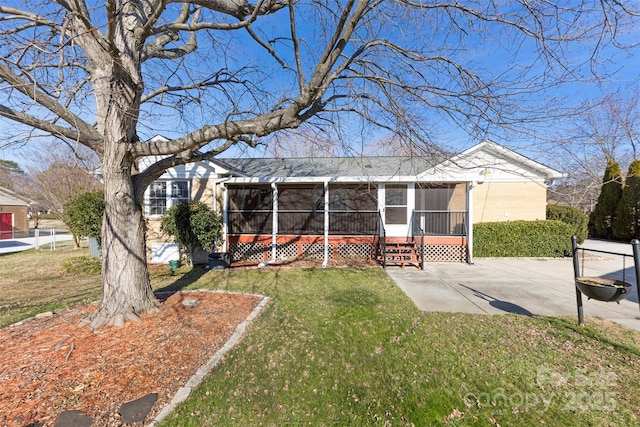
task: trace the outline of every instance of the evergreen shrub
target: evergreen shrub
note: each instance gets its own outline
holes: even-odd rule
[[[183,245],[187,248],[192,264],[196,249],[200,248],[210,253],[216,250],[217,243],[221,236],[222,224],[220,216],[212,210],[205,203],[199,202],[180,202],[166,211],[161,220],[161,230],[169,235],[173,236],[175,240]]]
[[[90,192],[83,193],[69,201],[64,207],[63,217],[64,221],[74,235],[79,236],[100,238],[105,206],[103,191]]]
[[[602,182],[603,182],[596,206],[591,214],[589,221],[589,234],[593,237],[608,239],[612,239],[614,236],[612,227],[615,220],[617,208],[622,194],[622,178],[619,165],[615,160],[610,160],[606,167]]]
[[[571,237],[573,233],[573,227],[565,222],[554,220],[538,220],[536,221],[520,221],[481,223],[474,225],[473,232],[473,249],[475,257],[556,257],[571,256]]]
[[[548,205],[546,211],[546,220],[558,220],[571,225],[573,229],[573,233],[577,238],[579,243],[583,243],[588,235],[588,227],[589,217],[584,212],[579,209],[567,206],[552,205]]]
[[[634,159],[630,165],[628,171],[620,200],[617,207],[616,214],[612,227],[614,238],[624,241],[640,238],[640,160]]]

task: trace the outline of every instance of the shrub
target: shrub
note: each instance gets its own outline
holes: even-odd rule
[[[473,233],[474,241],[474,255],[478,257],[556,257],[569,256],[571,252],[571,237],[574,229],[569,224],[556,220],[539,220],[537,221],[520,221],[483,223],[475,224]]]
[[[622,181],[621,172],[618,163],[610,159],[606,167],[602,182],[603,183],[597,203],[590,217],[589,224],[589,232],[594,237],[609,239],[613,238],[613,231],[612,226],[615,219],[617,207],[622,194]]]
[[[549,205],[548,204],[546,212],[546,220],[558,220],[568,224],[572,227],[573,233],[577,238],[579,243],[583,243],[588,235],[588,227],[589,217],[579,209],[567,206]]]
[[[640,238],[640,160],[634,159],[629,167],[621,197],[617,207],[616,216],[613,222],[613,233],[615,238],[620,240],[627,241],[633,239]]]
[[[162,231],[174,237],[176,241],[187,247],[192,264],[194,254],[196,249],[200,248],[208,252],[214,252],[216,249],[217,242],[221,235],[222,226],[219,215],[202,202],[192,202],[190,203],[182,202],[167,210],[162,218],[161,227]]]
[[[81,194],[65,204],[63,216],[65,222],[75,236],[79,236],[100,238],[105,204],[103,191],[95,191]]]

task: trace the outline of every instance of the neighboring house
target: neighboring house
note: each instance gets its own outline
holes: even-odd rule
[[[166,262],[166,256],[175,257],[176,247],[162,241],[157,219],[177,200],[202,200],[223,213],[224,235],[220,250],[230,253],[234,261],[245,260],[257,263],[306,257],[322,259],[325,264],[331,259],[355,257],[380,259],[395,264],[415,263],[422,260],[472,262],[473,224],[480,222],[546,219],[546,185],[563,174],[490,141],[485,141],[449,159],[438,159],[419,157],[269,158],[217,159],[170,170],[150,186],[145,195],[145,207],[148,218],[153,262]]]
[[[30,200],[17,194],[10,190],[0,186],[0,239],[7,239],[29,237],[29,232],[28,209],[29,211]]]

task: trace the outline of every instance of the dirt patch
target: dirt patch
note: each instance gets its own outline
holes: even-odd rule
[[[80,410],[94,417],[94,426],[121,426],[123,422],[118,413],[121,405],[150,393],[158,393],[158,399],[146,420],[151,421],[196,371],[214,355],[234,333],[238,324],[243,322],[261,300],[260,296],[200,291],[164,295],[165,299],[159,311],[142,315],[142,322],[128,322],[124,328],[107,327],[94,331],[78,326],[79,321],[97,308],[95,304],[66,310],[49,317],[35,319],[0,329],[0,426],[52,426],[60,413],[66,410]]]

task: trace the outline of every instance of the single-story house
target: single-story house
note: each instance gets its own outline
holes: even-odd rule
[[[149,187],[145,197],[145,208],[148,220],[152,262],[167,262],[167,257],[174,257],[178,248],[159,233],[159,217],[174,203],[181,200],[202,200],[222,213],[224,229],[220,250],[229,253],[234,261],[245,260],[257,263],[306,257],[322,259],[325,265],[330,259],[356,257],[376,259],[384,263],[402,264],[435,261],[473,262],[473,224],[483,222],[544,219],[546,215],[546,194],[548,185],[563,174],[491,141],[485,141],[449,159],[418,157],[245,158],[222,158],[171,169]]]
[[[0,239],[7,239],[29,237],[29,228],[28,213],[30,200],[4,187],[0,187]]]

